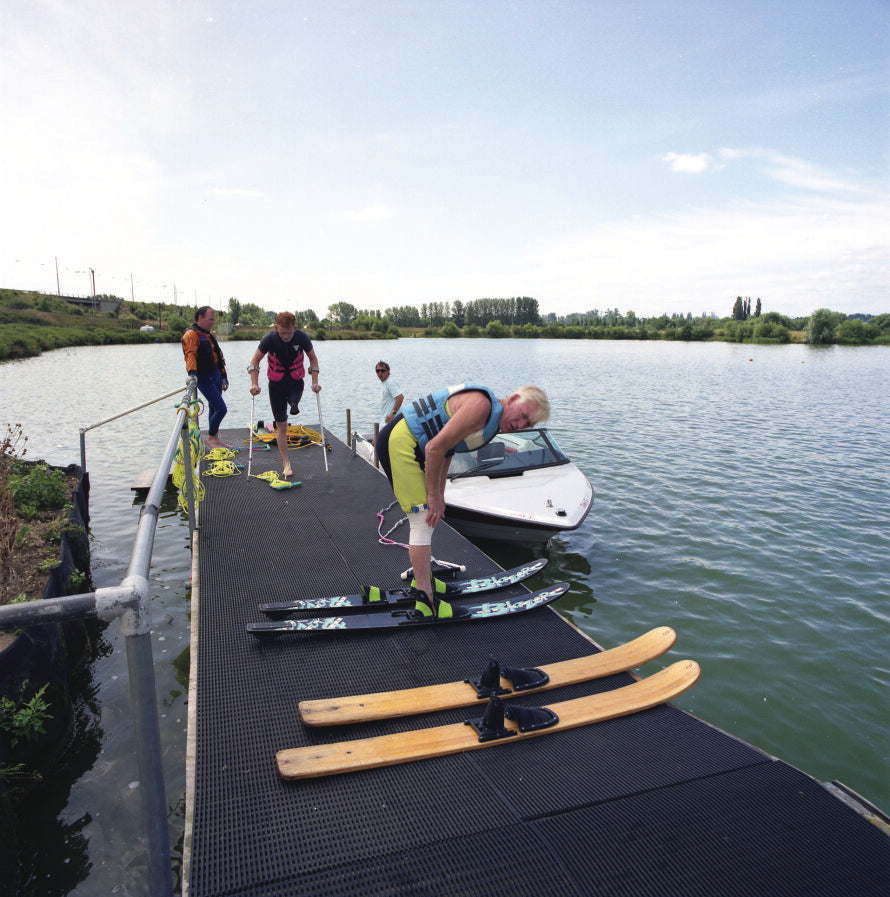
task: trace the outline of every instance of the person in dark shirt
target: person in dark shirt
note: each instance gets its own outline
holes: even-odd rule
[[[282,476],[287,479],[293,475],[288,455],[287,442],[288,407],[291,415],[299,415],[299,403],[303,395],[305,370],[304,358],[308,358],[313,392],[320,393],[318,359],[309,336],[301,330],[297,329],[294,315],[289,312],[282,312],[276,317],[275,328],[263,337],[247,368],[251,378],[250,394],[256,397],[261,391],[259,384],[259,365],[263,358],[268,355],[267,370],[270,404],[277,433],[277,443],[282,459]]]

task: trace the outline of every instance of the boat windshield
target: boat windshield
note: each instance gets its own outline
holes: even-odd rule
[[[523,471],[568,463],[568,459],[559,448],[551,434],[546,429],[530,429],[508,433],[499,433],[490,442],[473,452],[453,454],[448,479],[476,476],[498,477],[522,475]]]

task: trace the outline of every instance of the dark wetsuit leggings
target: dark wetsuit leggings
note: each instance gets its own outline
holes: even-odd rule
[[[295,414],[299,412],[299,405],[304,389],[304,379],[294,380],[287,375],[278,381],[268,380],[268,387],[271,409],[276,423],[287,422],[288,418],[288,404],[291,408],[291,413]]]
[[[197,379],[198,388],[207,401],[209,414],[208,421],[208,434],[213,437],[218,433],[221,423],[227,412],[227,406],[222,395],[222,375],[218,370],[208,374],[198,374]]]

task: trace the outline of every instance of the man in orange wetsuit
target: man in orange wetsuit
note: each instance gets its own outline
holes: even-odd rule
[[[227,406],[222,395],[229,387],[223,354],[216,339],[211,332],[216,320],[216,312],[209,306],[203,306],[195,311],[195,323],[184,332],[181,341],[188,375],[187,386],[196,385],[207,401],[209,414],[207,444],[210,448],[229,447],[219,439],[218,433],[221,423],[227,412]]]

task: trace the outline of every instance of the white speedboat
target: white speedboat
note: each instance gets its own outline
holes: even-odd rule
[[[555,535],[575,529],[585,520],[593,501],[593,489],[588,479],[560,449],[546,428],[534,428],[507,434],[502,432],[476,452],[454,454],[445,491],[447,522],[466,537],[504,540],[527,544],[546,542]],[[357,436],[356,451],[373,465],[375,452],[370,441]]]

